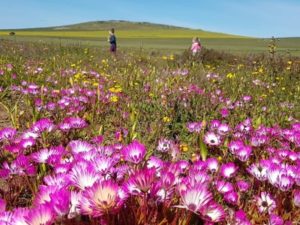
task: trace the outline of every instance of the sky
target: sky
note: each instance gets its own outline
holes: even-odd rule
[[[149,22],[181,26],[219,32],[256,37],[300,37],[300,0],[195,0],[110,0],[18,0],[1,0],[0,7],[0,29],[28,28],[54,26],[71,24],[83,22],[103,20],[125,20],[141,22]]]

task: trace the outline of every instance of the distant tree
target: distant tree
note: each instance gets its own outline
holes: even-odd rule
[[[10,32],[9,34],[10,36],[14,36],[15,34],[15,32]]]

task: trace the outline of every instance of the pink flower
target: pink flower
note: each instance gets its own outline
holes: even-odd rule
[[[145,146],[137,141],[134,141],[122,149],[122,152],[124,156],[125,160],[136,164],[140,163],[143,159],[146,153],[146,149]]]

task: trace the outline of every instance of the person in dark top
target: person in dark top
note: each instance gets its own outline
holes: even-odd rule
[[[110,52],[115,53],[116,53],[117,47],[116,41],[116,37],[114,33],[115,32],[113,27],[109,32],[109,37],[108,41],[110,44]]]

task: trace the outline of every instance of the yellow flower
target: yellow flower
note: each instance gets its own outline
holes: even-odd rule
[[[264,71],[262,67],[260,68],[259,68],[258,72],[261,73],[265,72]]]
[[[110,88],[109,89],[110,92],[114,93],[118,93],[122,92],[122,89],[120,85],[115,85],[114,87]]]
[[[174,55],[170,55],[170,60],[174,60]]]
[[[71,67],[76,67],[76,64],[71,64]]]
[[[231,79],[235,78],[235,74],[233,73],[228,73],[226,77],[230,79]]]
[[[286,88],[284,87],[280,88],[284,91]]]
[[[292,64],[292,61],[290,61],[286,62],[290,65]]]
[[[183,143],[184,144],[180,144],[180,150],[184,152],[187,152],[189,150],[188,145]]]
[[[110,102],[118,102],[118,96],[114,95],[110,97]]]
[[[154,97],[154,94],[153,93],[149,93],[149,97]]]
[[[167,60],[169,58],[166,56],[162,56],[163,61],[164,60]]]
[[[166,117],[163,117],[163,122],[167,123],[171,121],[171,120],[168,116],[164,116]]]
[[[261,97],[266,98],[268,96],[266,94],[262,94]]]
[[[92,84],[94,87],[98,87],[99,85],[99,83],[95,82]]]
[[[217,161],[222,161],[222,157],[220,156],[219,155],[217,159],[219,160]]]

